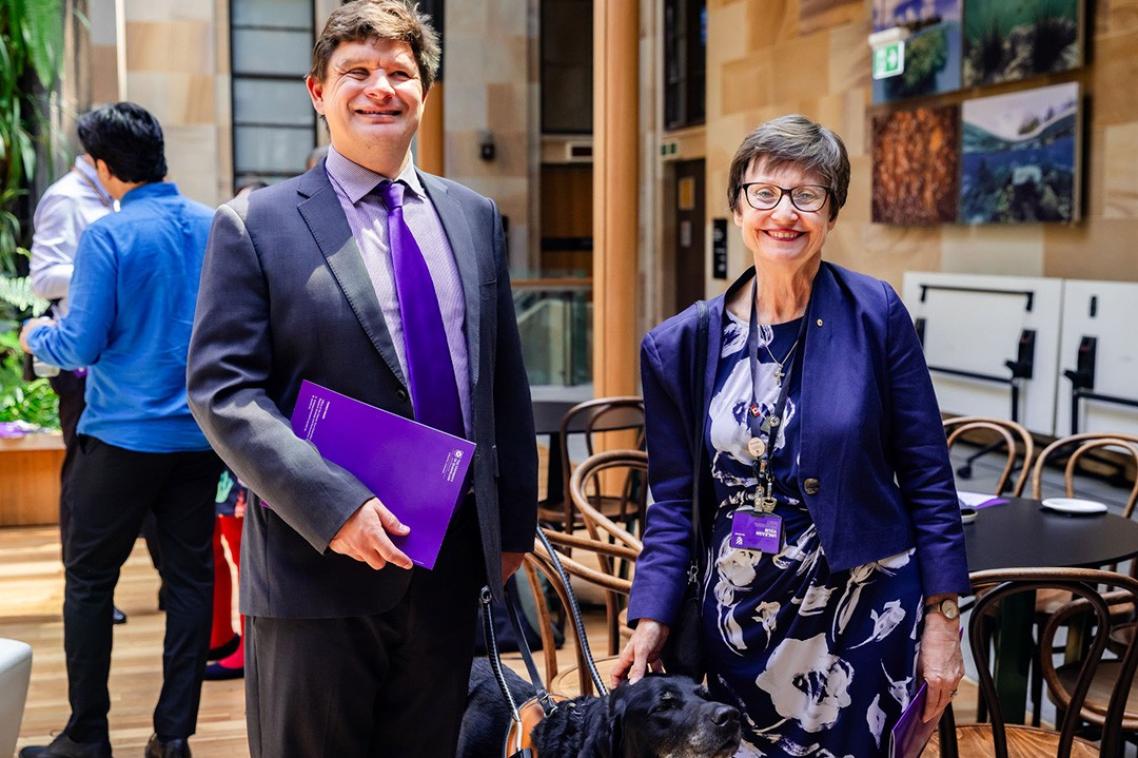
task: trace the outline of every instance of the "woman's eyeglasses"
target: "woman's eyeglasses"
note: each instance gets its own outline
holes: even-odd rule
[[[817,212],[824,207],[830,194],[829,189],[823,186],[815,185],[804,185],[792,188],[785,188],[769,183],[754,182],[742,184],[742,190],[750,206],[757,210],[771,210],[779,204],[784,195],[789,195],[791,202],[796,209],[802,212]]]

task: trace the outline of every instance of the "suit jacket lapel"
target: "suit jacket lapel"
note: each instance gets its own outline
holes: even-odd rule
[[[479,257],[484,254],[483,249],[475,246],[464,208],[448,191],[445,183],[431,175],[419,171],[419,176],[443,226],[458,268],[463,287],[465,305],[466,337],[468,360],[472,389],[478,383],[480,362],[480,290]]]
[[[369,275],[342,208],[321,164],[302,178],[300,192],[303,197],[298,204],[298,208],[346,299],[370,340],[398,381],[406,387],[406,382]]]

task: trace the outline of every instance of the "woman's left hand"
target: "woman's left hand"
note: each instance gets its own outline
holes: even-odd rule
[[[922,718],[924,722],[939,718],[950,702],[964,673],[959,619],[950,621],[939,612],[929,612],[925,619],[917,670],[928,686],[928,694]]]

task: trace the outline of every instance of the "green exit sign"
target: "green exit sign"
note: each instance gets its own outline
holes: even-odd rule
[[[873,52],[873,79],[883,79],[901,75],[904,70],[904,62],[905,44],[904,40],[899,40],[875,48]]]

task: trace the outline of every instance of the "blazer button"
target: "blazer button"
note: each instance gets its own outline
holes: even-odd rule
[[[818,479],[814,478],[806,478],[803,483],[803,487],[806,494],[811,495],[816,495],[820,490],[820,483]]]
[[[398,388],[396,394],[399,400],[406,402],[408,399],[408,392],[402,388]]]

